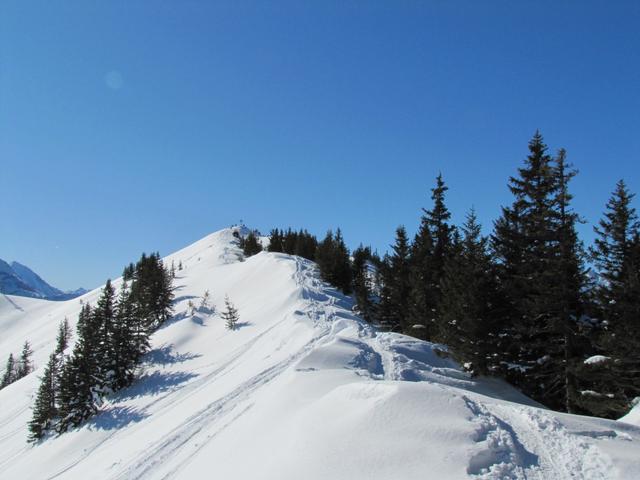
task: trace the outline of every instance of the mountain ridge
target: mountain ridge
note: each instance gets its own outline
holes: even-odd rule
[[[64,291],[52,286],[44,280],[35,272],[31,268],[16,261],[9,263],[0,258],[0,293],[56,301],[63,301],[72,299],[84,294],[88,291],[82,288],[71,291]]]
[[[500,380],[470,376],[447,356],[447,347],[376,329],[353,314],[351,298],[322,282],[314,262],[286,254],[264,252],[244,259],[230,228],[210,235],[165,258],[165,264],[183,265],[175,277],[175,315],[152,337],[152,348],[134,385],[107,399],[98,415],[76,430],[26,447],[26,424],[41,369],[54,344],[57,322],[66,316],[73,326],[81,301],[55,303],[15,296],[0,304],[0,356],[16,350],[29,335],[34,351],[34,360],[39,369],[0,392],[0,467],[6,478],[102,478],[117,479],[204,478],[213,474],[243,478],[286,479],[300,478],[367,479],[551,478],[564,479],[638,478],[640,428],[627,423],[548,411]],[[216,310],[227,294],[241,313],[237,331],[228,331]],[[207,290],[213,307],[193,310]],[[100,293],[99,288],[79,298],[84,303],[95,303]]]

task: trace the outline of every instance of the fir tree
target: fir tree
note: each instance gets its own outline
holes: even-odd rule
[[[56,345],[55,354],[62,355],[67,348],[70,340],[72,336],[71,329],[67,317],[65,317],[59,326],[56,341]]]
[[[58,370],[60,363],[60,357],[55,353],[50,355],[49,360],[41,378],[41,382],[36,397],[33,409],[32,419],[29,423],[29,441],[34,442],[39,440],[45,435],[48,430],[52,429],[54,421],[58,414],[56,399]]]
[[[489,373],[491,369],[490,365],[495,329],[494,315],[497,296],[497,288],[492,259],[488,251],[488,239],[481,235],[481,227],[477,220],[475,210],[470,211],[462,228],[463,236],[461,240],[456,232],[453,243],[452,254],[447,258],[441,283],[442,291],[439,307],[441,323],[437,338],[452,348],[457,358],[472,372],[483,374]]]
[[[369,263],[371,259],[371,248],[360,245],[353,253],[352,271],[353,285],[353,289],[355,300],[355,304],[354,308],[366,321],[372,322],[374,315],[374,304],[372,300],[372,292],[369,268]]]
[[[446,259],[450,252],[452,228],[448,222],[451,215],[445,204],[445,196],[447,189],[440,173],[436,179],[436,186],[431,190],[433,205],[430,210],[423,209],[420,228],[413,242],[411,255],[412,273],[411,277],[412,289],[410,307],[411,322],[415,325],[421,325],[424,333],[423,338],[431,339],[437,331],[438,314],[437,309],[440,299],[440,282],[444,272],[444,266]]]
[[[410,247],[405,228],[401,226],[396,229],[395,243],[392,247],[393,252],[391,256],[386,256],[380,268],[381,272],[381,287],[379,311],[379,320],[383,327],[395,331],[420,335],[420,333],[412,330],[409,321],[409,301],[411,289]]]
[[[4,373],[0,385],[0,389],[4,388],[15,381],[17,378],[16,366],[14,358],[13,353],[10,353],[7,360]]]
[[[225,323],[226,328],[230,330],[235,330],[237,326],[239,319],[238,311],[235,307],[230,301],[228,296],[225,296],[225,309],[221,315]]]
[[[600,364],[583,366],[580,380],[585,383],[584,389],[592,394],[581,397],[581,404],[588,412],[616,418],[630,409],[631,400],[640,394],[640,236],[636,210],[630,205],[634,196],[621,179],[617,184],[612,196],[608,202],[604,216],[595,230],[597,236],[591,254],[601,279],[596,289],[596,312],[601,319],[601,331],[596,340],[597,353],[605,355],[608,360]]]
[[[254,232],[253,231],[248,234],[246,238],[243,239],[242,246],[244,255],[248,257],[256,254],[262,251],[262,246],[259,242]]]
[[[29,342],[25,340],[17,368],[16,375],[16,380],[24,377],[33,371],[33,367],[31,357],[33,353]]]
[[[60,420],[55,429],[61,433],[72,427],[77,426],[97,412],[101,400],[103,381],[100,375],[99,353],[101,349],[99,332],[101,326],[95,321],[100,318],[94,315],[89,305],[85,304],[78,317],[77,330],[77,340],[72,355],[65,364],[60,375],[60,405],[59,410]]]
[[[496,222],[492,244],[497,259],[501,293],[503,299],[500,338],[505,339],[499,347],[500,361],[508,378],[532,397],[554,408],[568,408],[571,394],[570,369],[571,342],[579,307],[580,271],[579,246],[574,229],[577,217],[569,208],[568,182],[575,173],[565,167],[563,150],[555,160],[547,152],[542,136],[537,131],[529,144],[529,153],[524,166],[518,169],[518,177],[511,177],[509,188],[514,197],[513,206],[503,209],[503,216]],[[569,288],[568,281],[575,283]]]

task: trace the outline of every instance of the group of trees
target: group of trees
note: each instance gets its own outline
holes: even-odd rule
[[[576,226],[581,220],[572,207],[569,183],[576,173],[566,162],[566,151],[550,155],[541,135],[537,132],[529,144],[529,154],[517,175],[508,180],[514,203],[503,209],[490,237],[483,236],[474,211],[470,212],[461,228],[452,225],[445,201],[446,186],[440,175],[432,192],[432,208],[424,211],[417,234],[410,242],[404,227],[398,227],[392,251],[379,263],[379,300],[375,305],[375,320],[390,329],[448,345],[453,353],[471,372],[502,376],[535,399],[555,409],[615,417],[627,411],[633,398],[640,395],[640,237],[635,211],[631,206],[632,195],[622,181],[618,183],[596,232],[597,238],[592,249],[586,250],[577,235]]]
[[[24,377],[33,371],[34,367],[31,360],[32,353],[33,353],[29,342],[25,341],[20,357],[16,360],[12,352],[9,355],[5,366],[5,370],[0,381],[0,389],[1,389]]]
[[[149,256],[143,255],[135,265],[126,267],[120,291],[116,291],[108,280],[95,307],[84,304],[78,318],[77,329],[77,339],[71,353],[66,354],[71,331],[66,320],[61,324],[56,349],[51,355],[43,374],[33,410],[33,416],[29,425],[30,440],[36,441],[51,431],[61,433],[81,423],[96,413],[104,397],[130,385],[134,379],[136,369],[143,355],[148,351],[150,335],[171,316],[173,294],[171,272],[164,267],[158,253]]]
[[[501,376],[535,399],[554,409],[616,418],[628,410],[634,397],[640,396],[640,232],[631,194],[622,180],[617,184],[596,231],[597,238],[592,248],[586,249],[578,236],[576,226],[582,221],[572,206],[570,184],[577,172],[567,163],[564,149],[551,156],[539,132],[529,142],[529,153],[516,175],[510,178],[508,186],[513,198],[511,205],[504,207],[489,236],[484,236],[473,208],[461,226],[453,225],[446,203],[447,186],[440,174],[431,192],[432,207],[424,210],[415,236],[410,239],[404,226],[399,226],[391,250],[382,258],[361,244],[350,256],[339,229],[320,242],[305,231],[272,230],[269,250],[299,255],[317,262],[323,279],[347,293],[354,293],[356,311],[368,320],[390,330],[445,344],[470,373]]]

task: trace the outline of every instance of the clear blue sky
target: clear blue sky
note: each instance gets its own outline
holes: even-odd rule
[[[488,231],[501,206],[511,201],[505,183],[524,159],[529,138],[538,127],[553,150],[563,146],[581,173],[573,183],[576,209],[592,224],[598,219],[616,179],[624,177],[633,191],[640,191],[640,1],[316,1],[312,2],[114,1],[3,1],[0,10],[0,258],[25,262],[53,284],[62,288],[95,287],[145,250],[167,254],[242,218],[250,226],[266,231],[275,226],[306,227],[320,236],[330,227],[341,226],[351,247],[363,240],[382,252],[393,239],[395,226],[402,223],[413,233],[435,177],[441,171],[450,188],[448,202],[457,222],[473,204]],[[589,243],[592,225],[586,225],[583,237]]]

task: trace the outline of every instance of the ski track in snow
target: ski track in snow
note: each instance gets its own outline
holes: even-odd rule
[[[167,438],[147,446],[144,453],[128,464],[122,472],[109,478],[114,479],[140,479],[151,475],[169,459],[174,463],[179,458],[177,465],[161,478],[167,480],[175,477],[186,464],[195,457],[202,448],[249,409],[252,405],[244,405],[251,397],[252,393],[268,384],[303,357],[329,335],[330,331],[329,323],[333,317],[333,312],[328,312],[318,303],[319,287],[315,276],[310,275],[300,259],[296,259],[296,268],[295,279],[299,286],[303,288],[303,296],[310,301],[306,313],[316,326],[322,323],[321,332],[305,345],[295,354],[262,371],[258,374],[240,385],[227,395],[211,403],[193,415],[169,434]],[[193,381],[203,387],[238,359],[263,336],[282,323],[280,321],[249,342],[229,361],[203,379]],[[223,420],[234,410],[241,411],[212,433],[210,433],[219,420]],[[190,444],[194,446],[188,452],[184,452]],[[173,406],[172,402],[163,408],[169,408]],[[181,398],[176,401],[185,400]]]
[[[315,371],[315,361],[328,363],[326,374],[332,369],[353,371],[354,383],[383,381],[388,383],[421,382],[437,386],[449,403],[468,413],[468,445],[451,445],[450,449],[469,448],[468,464],[461,464],[468,477],[481,480],[568,479],[596,480],[619,478],[616,464],[598,446],[600,441],[637,440],[637,431],[631,430],[627,434],[588,424],[588,418],[579,426],[586,431],[570,431],[553,412],[504,400],[480,380],[472,379],[448,359],[437,354],[435,346],[397,334],[380,332],[350,312],[350,300],[320,280],[316,266],[296,256],[284,260],[294,262],[292,276],[296,288],[276,316],[253,335],[236,337],[215,362],[205,359],[180,373],[191,374],[184,383],[174,385],[149,396],[143,386],[136,390],[137,383],[106,401],[105,407],[128,405],[128,399],[144,397],[133,409],[144,419],[100,434],[83,447],[73,450],[66,464],[62,458],[40,478],[55,479],[74,478],[91,469],[90,458],[113,457],[113,463],[97,476],[113,480],[186,478],[187,468],[208,445],[251,410],[271,385],[307,358],[310,366],[299,371]],[[194,268],[202,275],[212,257],[226,266],[238,262],[238,249],[230,243],[219,243],[213,238],[173,255],[171,262],[181,260],[185,269]],[[24,428],[15,418],[23,416],[30,405],[17,404],[0,422],[0,441],[10,442],[21,435]],[[0,460],[0,473],[14,461],[36,448],[25,445]],[[114,454],[113,445],[136,442],[135,451]],[[283,265],[277,257],[259,257],[269,262],[256,264],[262,268]],[[143,364],[143,371],[159,372],[160,363]],[[292,325],[302,325],[303,338],[292,336]],[[187,318],[178,313],[170,326]],[[185,412],[183,420],[176,421],[175,412]],[[153,427],[149,428],[146,417],[153,418]],[[16,308],[22,310],[11,298],[6,299]],[[191,330],[178,330],[185,335],[191,335]],[[33,324],[24,331],[40,328]],[[463,429],[460,438],[464,440],[467,430]],[[190,278],[186,271],[180,279]]]

